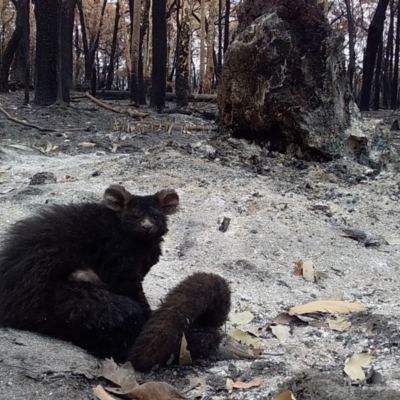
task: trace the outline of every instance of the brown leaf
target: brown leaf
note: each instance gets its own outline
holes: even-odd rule
[[[288,312],[289,315],[304,314],[318,312],[334,314],[344,314],[354,312],[358,312],[365,311],[365,308],[362,304],[354,302],[355,303],[350,303],[342,301],[317,301],[309,303],[303,305],[292,307]]]
[[[365,373],[362,368],[367,366],[371,363],[372,355],[369,353],[360,353],[353,355],[350,359],[346,360],[345,364],[344,371],[353,381],[363,381],[366,377]]]
[[[245,344],[242,344],[232,337],[228,336],[224,345],[219,350],[226,354],[227,359],[237,358],[238,359],[253,359],[257,357],[260,353],[262,349],[255,349]]]
[[[243,345],[252,346],[254,350],[253,349],[254,354],[258,355],[262,352],[262,347],[260,343],[255,340],[244,332],[238,329],[232,329],[232,330],[228,332],[228,335]],[[255,353],[258,352],[258,354]]]
[[[101,385],[99,385],[94,388],[93,389],[93,393],[98,399],[103,400],[117,400],[117,399],[106,392]]]
[[[270,328],[274,336],[280,340],[283,340],[289,337],[290,337],[290,329],[288,326],[282,325],[271,325]]]
[[[190,352],[187,348],[187,341],[184,333],[182,336],[180,351],[179,358],[179,365],[190,365],[193,363],[192,360]]]
[[[287,325],[297,320],[298,318],[299,317],[292,315],[287,314],[289,313],[282,313],[278,315],[272,320],[272,323],[277,324]]]
[[[232,380],[228,378],[226,383],[226,387],[229,393],[233,392],[234,387],[236,389],[247,389],[260,386],[262,382],[261,379],[257,378],[249,382],[236,381],[232,381]]]
[[[302,276],[303,272],[303,261],[301,260],[297,260],[295,263],[296,266],[294,271],[294,275],[298,276]]]
[[[136,380],[135,372],[130,362],[126,362],[123,366],[119,366],[111,359],[105,359],[102,364],[102,376],[120,387],[121,389],[113,393],[125,393],[129,392],[139,385]]]
[[[128,399],[139,400],[176,400],[187,399],[183,395],[178,392],[176,388],[169,384],[165,382],[147,382],[137,387],[130,392],[125,394]]]
[[[249,323],[254,319],[254,315],[251,312],[247,311],[243,311],[245,312],[237,313],[231,316],[230,321],[235,324],[245,324]]]
[[[328,324],[330,329],[333,330],[337,331],[342,332],[349,330],[351,326],[351,322],[347,320],[344,318],[340,318],[335,320],[331,319],[327,319],[327,321],[326,321]]]
[[[296,400],[296,399],[291,391],[288,390],[288,391],[283,392],[274,397],[272,400]]]

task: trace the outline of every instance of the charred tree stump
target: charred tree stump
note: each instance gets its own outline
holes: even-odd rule
[[[352,120],[357,119],[357,111],[351,93],[345,66],[345,59],[342,51],[343,41],[342,36],[332,30],[327,21],[323,9],[316,0],[245,0],[239,11],[239,25],[233,42],[227,51],[218,93],[218,102],[222,132],[264,143],[268,148],[302,158],[313,160],[329,160],[345,154],[357,153],[356,157],[361,158],[360,154],[367,150],[363,139],[362,149],[357,148],[357,140],[353,136]],[[352,146],[346,146],[349,139]],[[364,134],[357,131],[355,136]]]

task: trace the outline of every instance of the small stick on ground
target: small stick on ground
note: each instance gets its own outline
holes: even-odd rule
[[[86,91],[85,96],[97,105],[107,110],[112,112],[121,114],[125,114],[133,118],[143,118],[147,116],[148,114],[143,113],[135,111],[123,110],[119,110],[121,109],[114,108],[104,103],[92,96],[88,93]]]
[[[16,118],[12,116],[0,105],[0,111],[5,115],[7,119],[13,122],[29,127],[36,129],[43,132],[52,132],[56,131],[55,129],[45,128],[32,124],[26,122]]]

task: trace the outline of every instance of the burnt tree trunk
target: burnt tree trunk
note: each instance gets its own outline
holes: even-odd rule
[[[377,60],[375,72],[375,77],[374,88],[375,86],[374,100],[373,109],[377,111],[378,109],[379,111],[380,99],[380,92],[381,86],[380,88],[381,80],[382,59],[383,51],[383,40],[381,40],[381,41],[378,48]]]
[[[394,21],[394,7],[393,0],[390,0],[389,4],[390,12],[390,19],[387,38],[387,42],[386,47],[385,56],[383,60],[383,78],[382,76],[383,84],[383,91],[382,104],[384,108],[389,108],[389,103],[390,99],[392,75],[393,69],[392,70],[393,52],[393,43]]]
[[[386,16],[386,11],[389,1],[390,0],[379,0],[375,13],[368,30],[367,45],[363,62],[363,76],[361,93],[360,106],[360,111],[368,111],[369,109],[372,84],[377,55],[379,44],[381,42],[382,38],[384,23]]]
[[[119,1],[117,1],[116,8],[114,24],[112,41],[111,45],[110,58],[107,70],[106,84],[105,86],[106,90],[111,90],[114,75],[115,57],[117,45],[118,31],[119,29],[120,11]]]
[[[397,107],[398,86],[399,66],[400,39],[400,8],[398,4],[397,11],[396,31],[395,48],[395,60],[393,72],[393,82],[391,88],[391,109],[395,110]]]
[[[353,90],[353,81],[355,69],[355,60],[354,37],[354,29],[353,10],[351,9],[351,5],[350,0],[345,0],[346,5],[347,19],[349,39],[349,61],[348,72],[349,82],[351,90]]]
[[[4,51],[3,55],[1,59],[0,72],[0,92],[8,92],[8,82],[10,71],[11,65],[19,45],[23,36],[25,15],[26,11],[26,5],[28,0],[20,0],[16,5],[16,17],[15,28],[11,37]]]
[[[343,37],[331,28],[316,1],[290,0],[244,0],[242,6],[238,8],[238,17],[239,23],[235,39],[226,52],[220,83],[218,89],[218,105],[223,133],[250,139],[265,145],[269,151],[278,151],[302,158],[315,159],[330,159],[342,153],[347,129],[350,125],[352,98],[350,93],[343,51]]]
[[[226,0],[225,13],[225,17],[224,36],[224,53],[226,52],[229,45],[230,32],[229,32],[230,12],[230,8],[231,2],[230,0]]]
[[[153,61],[152,72],[152,78],[151,99],[150,106],[161,111],[165,106],[166,84],[167,37],[167,30],[165,14],[166,14],[166,0],[159,0],[157,1],[153,1],[153,48],[152,57]]]
[[[73,40],[74,16],[77,0],[63,0],[60,16],[60,44],[61,48],[60,67],[61,89],[62,93],[62,98],[64,102],[69,103],[70,101],[70,89],[72,84],[73,62]]]
[[[181,8],[180,6],[180,1],[178,0],[177,15],[177,31],[178,29],[177,45],[176,80],[175,84],[176,100],[177,107],[186,107],[188,104],[189,72],[189,60],[190,28],[190,18],[189,11],[190,11],[188,2],[183,1]],[[181,18],[178,17],[181,12]]]
[[[57,68],[58,46],[58,29],[57,24],[60,2],[53,0],[35,0],[35,7],[36,29],[36,67],[35,92],[34,103],[40,105],[46,105],[53,104],[57,98]]]

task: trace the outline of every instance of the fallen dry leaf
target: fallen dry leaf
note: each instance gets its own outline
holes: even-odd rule
[[[229,378],[227,378],[226,383],[226,390],[229,392],[227,393],[232,393],[233,391],[233,380]]]
[[[316,281],[318,281],[322,279],[323,278],[329,278],[329,275],[322,271],[315,271],[315,277]]]
[[[302,262],[302,274],[305,279],[313,283],[315,282],[315,272],[312,260],[308,259]]]
[[[318,312],[334,314],[344,314],[354,312],[358,312],[365,311],[365,308],[362,304],[354,302],[355,303],[351,303],[340,301],[317,301],[309,303],[303,305],[292,307],[288,312],[289,315],[305,314]]]
[[[369,353],[359,353],[353,355],[350,359],[346,360],[345,364],[344,371],[351,379],[353,381],[361,381],[365,380],[366,376],[363,368],[367,367],[371,363],[372,355]]]
[[[272,323],[277,324],[287,325],[297,320],[298,318],[298,317],[294,315],[290,315],[287,313],[281,313],[275,317],[272,321]]]
[[[257,378],[252,381],[248,382],[236,381],[231,380],[233,379],[228,378],[226,382],[226,388],[229,393],[232,393],[233,389],[248,389],[254,387],[258,387],[262,383],[261,379]]]
[[[383,239],[385,240],[388,245],[400,245],[400,237],[384,237]]]
[[[261,351],[261,349],[255,349],[245,344],[242,344],[232,337],[228,336],[224,345],[220,347],[220,354],[225,353],[227,359],[237,358],[238,359],[252,359],[257,358]]]
[[[303,261],[301,260],[297,260],[295,263],[296,266],[294,271],[294,275],[298,276],[302,276],[303,272]]]
[[[349,330],[351,326],[351,322],[349,321],[344,318],[340,318],[336,320],[328,319],[326,321],[330,329],[333,330],[337,331],[342,332]]]
[[[289,337],[290,337],[290,329],[288,326],[282,325],[271,325],[270,328],[274,336],[278,338],[279,340],[283,340]]]
[[[195,377],[191,377],[190,379],[189,377],[189,384],[191,388],[204,387],[206,387],[207,386],[206,381],[204,378]]]
[[[252,346],[254,350],[259,351],[259,353],[255,355],[261,354],[260,353],[262,349],[262,345],[244,332],[238,329],[232,329],[232,330],[228,332],[228,336],[232,337],[233,338],[242,344],[249,345],[247,346]]]
[[[244,312],[233,314],[235,315],[231,316],[230,321],[235,324],[245,324],[249,323],[254,319],[254,315],[250,312],[248,311],[244,311]]]
[[[78,147],[87,148],[92,148],[96,146],[96,144],[91,142],[80,142],[79,144],[78,142]]]
[[[28,151],[32,151],[34,150],[30,147],[23,145],[16,144],[7,145],[10,147],[16,148],[20,150]]]
[[[169,384],[165,382],[147,382],[137,387],[130,392],[125,394],[128,399],[137,400],[176,400],[187,399],[182,394],[178,392],[176,388]]]
[[[117,393],[125,393],[129,392],[138,386],[136,378],[135,372],[130,362],[127,362],[121,366],[119,366],[115,363],[113,359],[105,359],[102,364],[102,376],[120,387]]]
[[[247,333],[253,336],[258,337],[259,337],[259,332],[261,328],[262,327],[253,326],[251,327],[250,327],[246,329],[246,333]]]
[[[207,384],[205,379],[203,378],[196,377],[193,377],[189,378],[189,384],[191,389],[197,389],[191,394],[190,398],[193,398],[204,397],[202,396],[207,389]]]
[[[101,385],[99,385],[94,388],[93,389],[93,393],[98,399],[103,400],[118,400],[105,391]]]
[[[272,400],[296,400],[296,399],[292,392],[288,390],[288,391],[283,392],[274,397]]]
[[[185,334],[182,335],[180,351],[179,356],[179,365],[190,365],[193,363],[190,352],[187,348],[187,341],[185,335]]]

